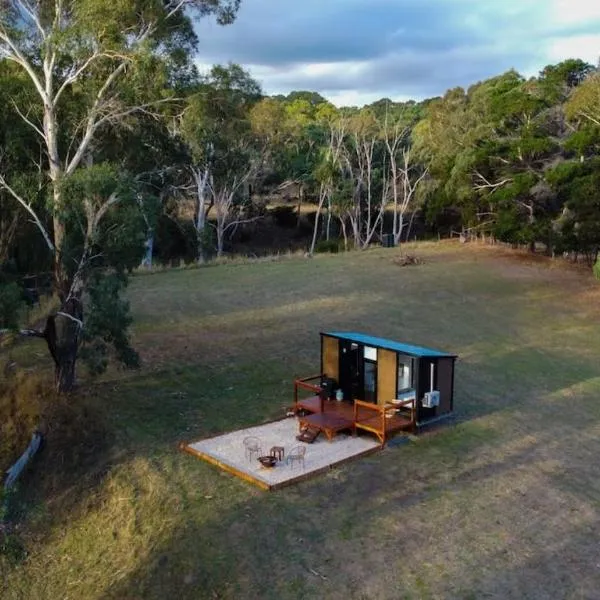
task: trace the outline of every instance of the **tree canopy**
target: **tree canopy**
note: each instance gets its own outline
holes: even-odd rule
[[[27,333],[43,337],[55,362],[57,389],[68,390],[74,385],[76,357],[83,356],[94,373],[103,370],[111,356],[133,367],[139,361],[126,333],[130,318],[122,295],[129,271],[158,257],[169,261],[180,255],[200,261],[232,251],[244,236],[276,237],[266,224],[271,215],[283,214],[287,206],[268,206],[291,198],[294,223],[286,235],[312,253],[323,247],[365,248],[391,234],[397,245],[417,231],[422,235],[462,233],[490,235],[508,243],[583,256],[593,264],[600,248],[597,193],[600,138],[600,79],[596,68],[576,58],[546,67],[529,80],[513,70],[421,102],[395,102],[385,97],[367,106],[337,108],[316,91],[296,90],[286,95],[266,96],[253,75],[237,64],[215,65],[202,76],[193,62],[198,43],[193,22],[209,15],[225,26],[235,18],[240,0],[120,0],[108,10],[100,0],[4,0],[0,14],[0,133],[0,277],[3,325],[16,328],[15,280],[28,273],[51,274],[58,307],[48,316],[44,328]]]

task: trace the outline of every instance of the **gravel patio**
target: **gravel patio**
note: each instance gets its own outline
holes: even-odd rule
[[[317,474],[346,461],[378,450],[381,446],[376,439],[369,436],[356,436],[339,434],[329,443],[322,434],[311,444],[303,444],[295,439],[298,432],[298,420],[294,417],[289,417],[281,420],[182,445],[183,450],[215,465],[264,489],[276,489]],[[255,457],[248,461],[243,442],[248,436],[254,436],[260,439],[263,456],[268,454],[271,447],[280,446],[284,448],[284,459],[271,468],[263,467]],[[292,448],[299,445],[306,447],[304,466],[296,462],[288,464],[286,458]]]

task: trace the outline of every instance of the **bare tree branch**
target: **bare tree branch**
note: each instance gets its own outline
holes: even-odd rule
[[[42,234],[47,245],[51,252],[56,251],[49,235],[38,216],[29,203],[28,203],[7,183],[3,175],[0,174],[0,187],[4,189],[25,208],[32,217],[34,222]]]
[[[114,192],[100,207],[97,211],[93,223],[94,233],[102,219],[111,206],[115,204],[120,200],[119,196]]]
[[[96,52],[83,62],[79,67],[74,69],[69,75],[68,74],[55,94],[53,100],[56,105],[61,96],[68,86],[76,82],[79,78],[92,63],[102,57],[109,57],[110,55],[106,53]]]
[[[14,100],[12,100],[13,105],[16,111],[23,121],[28,125],[45,141],[47,141],[46,137],[43,131],[23,114]]]
[[[177,2],[172,3],[174,4],[173,8],[167,13],[166,19],[168,19],[172,17],[188,3],[189,3],[189,0],[180,0]]]
[[[65,170],[66,175],[70,175],[78,167],[87,149],[93,138],[95,132],[98,126],[97,123],[98,111],[105,95],[114,82],[126,68],[127,63],[122,61],[110,74],[96,95],[94,102],[89,112],[84,135],[73,157],[68,164]]]
[[[232,221],[226,225],[223,231],[223,232],[227,232],[230,228],[235,226],[236,227],[240,225],[260,220],[263,217],[259,216],[243,219],[239,219]]]
[[[503,180],[496,183],[492,183],[484,176],[477,170],[473,172],[477,178],[481,182],[473,184],[474,189],[478,191],[486,189],[491,189],[492,193],[501,187],[509,183],[513,182],[513,178],[507,178]]]
[[[0,41],[5,43],[8,47],[9,50],[4,49],[5,57],[20,65],[26,71],[43,101],[47,100],[46,92],[37,74],[30,63],[20,51],[13,41],[2,27],[0,30]]]

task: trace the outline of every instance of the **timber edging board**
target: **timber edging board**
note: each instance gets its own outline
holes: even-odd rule
[[[362,457],[378,452],[382,450],[382,446],[379,445],[348,457],[342,459],[334,463],[329,464],[309,472],[305,472],[301,473],[297,476],[278,483],[270,484],[230,465],[219,460],[214,457],[195,449],[185,442],[182,442],[178,445],[180,450],[203,460],[223,470],[259,487],[264,490],[270,491],[274,491],[319,475],[343,464]]]

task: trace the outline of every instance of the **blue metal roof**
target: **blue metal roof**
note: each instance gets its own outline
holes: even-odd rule
[[[392,350],[401,353],[418,357],[455,357],[455,355],[429,348],[406,344],[383,338],[376,337],[356,332],[324,332],[324,335],[332,336],[338,338],[356,342],[367,345]]]

